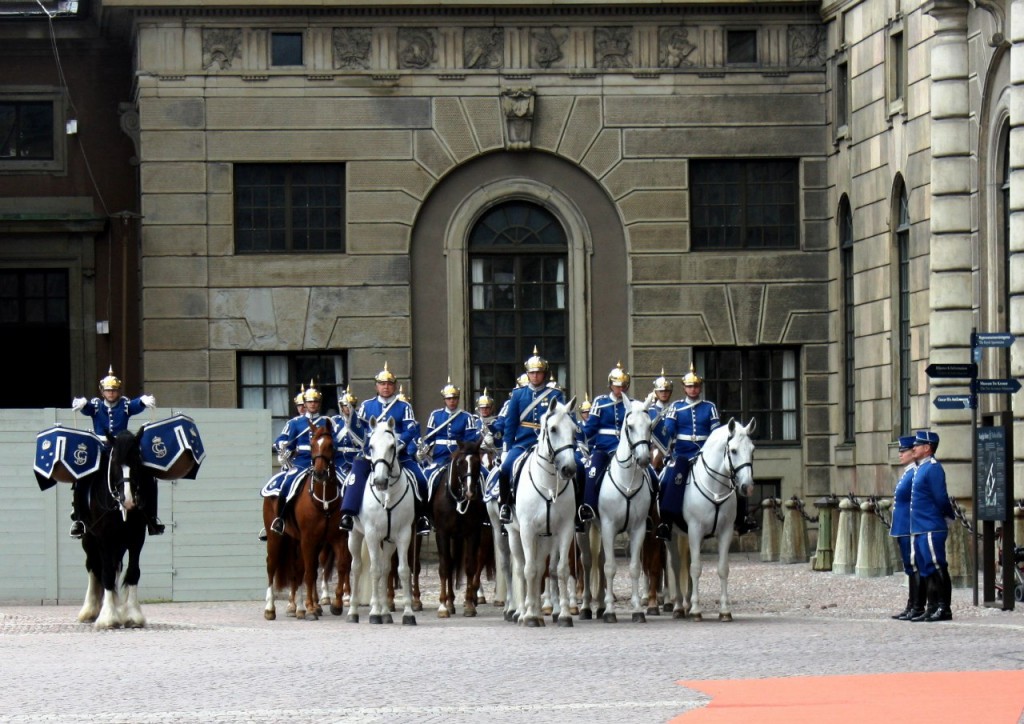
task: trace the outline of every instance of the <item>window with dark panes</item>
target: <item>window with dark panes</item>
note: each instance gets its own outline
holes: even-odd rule
[[[799,241],[798,227],[799,215],[799,163],[795,160],[696,160],[690,160],[691,249],[700,250],[797,248]]]
[[[517,200],[500,204],[486,211],[471,230],[469,240],[470,364],[474,397],[487,388],[497,400],[503,400],[514,387],[523,369],[523,363],[533,352],[534,346],[551,366],[551,377],[564,387],[568,385],[567,240],[563,227],[549,211],[534,203]]]
[[[234,170],[235,249],[239,253],[345,252],[345,164],[310,164],[236,164]]]
[[[849,71],[849,63],[843,62],[836,65],[836,82],[835,93],[836,115],[836,124],[837,130],[849,126],[849,86],[850,82]]]
[[[36,355],[32,363],[32,376],[40,384],[10,385],[0,392],[0,407],[19,408],[66,407],[71,393],[70,313],[69,274],[67,269],[12,269],[0,269],[0,333],[3,339],[16,340],[19,347],[26,350],[45,350],[45,354]]]
[[[844,423],[843,438],[844,442],[854,442],[856,428],[855,424],[856,398],[855,376],[856,372],[855,357],[855,322],[853,222],[851,208],[848,200],[845,195],[841,200],[839,212],[839,240],[842,283],[844,382]]]
[[[898,201],[896,231],[896,255],[898,262],[897,312],[898,316],[898,362],[899,426],[900,434],[908,434],[911,429],[911,315],[910,288],[910,219],[908,199],[905,187],[900,179],[898,183]]]
[[[755,438],[762,441],[793,442],[798,441],[798,395],[797,350],[792,348],[752,347],[753,348],[698,349],[694,352],[697,369],[704,377],[703,396],[717,405],[723,425],[731,416],[746,425],[753,417],[756,421]]]
[[[753,64],[757,62],[757,33],[753,30],[726,30],[727,52],[726,60],[727,64]]]
[[[303,35],[299,32],[273,32],[271,36],[271,66],[303,66]]]
[[[44,101],[0,100],[0,162],[7,160],[52,160],[54,156],[54,105],[52,101]]]
[[[317,388],[322,394],[321,415],[337,415],[339,394],[344,390],[348,380],[346,352],[333,352],[304,352],[253,354],[247,353],[239,354],[237,362],[239,371],[238,390],[239,407],[243,409],[269,409],[272,416],[272,437],[276,437],[287,420],[295,416],[294,397],[313,380]]]

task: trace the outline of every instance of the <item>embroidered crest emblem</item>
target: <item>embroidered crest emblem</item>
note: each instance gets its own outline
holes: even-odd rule
[[[150,449],[152,450],[157,459],[162,459],[168,454],[167,448],[161,437],[157,436],[153,438],[153,442]]]
[[[89,461],[89,453],[88,448],[84,443],[80,443],[76,448],[73,454],[74,463],[78,466],[83,466]]]

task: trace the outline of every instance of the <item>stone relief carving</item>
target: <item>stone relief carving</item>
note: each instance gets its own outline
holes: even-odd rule
[[[501,68],[504,50],[504,28],[467,28],[464,32],[464,67],[472,69],[492,69]]]
[[[122,102],[118,104],[119,120],[120,129],[129,137],[133,145],[135,153],[129,160],[131,165],[138,165],[139,161],[140,134],[141,126],[140,117],[137,109],[133,103]]]
[[[821,66],[825,60],[825,54],[826,34],[824,26],[817,25],[815,26],[788,26],[788,53],[790,66]]]
[[[429,68],[437,62],[438,32],[436,28],[399,28],[398,33],[398,58],[399,68],[416,70]]]
[[[568,32],[566,28],[555,27],[533,30],[532,35],[532,62],[535,67],[551,68],[564,58],[562,47],[568,37]]]
[[[370,61],[372,30],[365,28],[335,28],[332,33],[333,63],[333,69],[349,69],[362,70],[370,68]]]
[[[227,70],[231,69],[233,62],[241,59],[242,32],[240,28],[213,28],[202,30],[203,70]]]
[[[617,69],[632,67],[631,43],[632,39],[632,27],[599,27],[594,30],[595,66],[602,69]]]
[[[501,103],[506,123],[506,150],[528,150],[531,146],[532,124],[534,113],[535,89],[526,87],[503,89],[501,95]]]
[[[695,64],[689,58],[698,47],[689,39],[689,29],[682,27],[666,27],[659,30],[659,67],[673,68],[690,67]]]

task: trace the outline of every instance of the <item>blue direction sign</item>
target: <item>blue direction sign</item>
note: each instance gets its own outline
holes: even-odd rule
[[[972,392],[977,394],[990,393],[995,393],[1010,394],[1018,392],[1022,386],[1019,380],[1015,379],[976,379],[971,383]]]
[[[972,347],[1010,347],[1016,339],[1014,335],[1009,333],[974,333],[972,336]]]
[[[975,395],[938,395],[933,401],[934,406],[940,409],[973,409],[977,407],[977,399]]]
[[[932,378],[973,378],[977,376],[977,365],[973,363],[963,363],[961,364],[930,364],[926,369],[927,375]]]

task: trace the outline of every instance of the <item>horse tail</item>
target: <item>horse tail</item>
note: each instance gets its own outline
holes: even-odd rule
[[[452,559],[455,569],[455,574],[454,585],[456,590],[461,589],[465,575],[469,567],[465,559],[469,552],[468,547],[465,546],[463,536],[459,535],[452,535],[450,538],[450,544],[452,548]]]
[[[496,558],[493,535],[491,534],[489,529],[485,529],[483,534],[480,537],[480,545],[478,550],[478,554],[483,573],[489,581],[494,581],[496,574]]]

